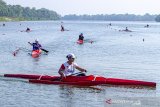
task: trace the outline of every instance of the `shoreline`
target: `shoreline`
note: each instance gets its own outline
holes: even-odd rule
[[[58,20],[54,20],[46,19],[42,20],[34,19],[30,19],[20,18],[6,17],[0,17],[0,22],[8,22],[21,21],[58,21]],[[74,22],[83,21],[94,21],[92,22],[96,21],[100,21],[99,22],[101,21],[112,22],[117,22],[118,20],[117,21],[105,20],[67,20],[59,19],[60,22],[61,21],[76,21]],[[155,21],[129,21],[125,20],[127,21],[123,20],[126,22],[157,22]],[[122,22],[124,21],[120,21],[118,22]]]
[[[4,22],[15,21],[25,21],[27,19],[22,18],[18,18],[6,17],[0,17],[0,22]]]
[[[20,18],[6,17],[0,17],[0,22],[8,22],[21,21],[50,21],[50,19],[46,20],[48,19],[40,20],[36,19],[32,19]],[[51,20],[54,21],[58,21],[56,20]]]

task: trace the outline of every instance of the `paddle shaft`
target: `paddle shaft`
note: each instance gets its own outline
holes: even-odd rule
[[[67,76],[71,76],[84,73],[86,72],[79,72],[75,73]]]
[[[49,52],[49,51],[42,48],[41,49],[41,50],[47,53]]]

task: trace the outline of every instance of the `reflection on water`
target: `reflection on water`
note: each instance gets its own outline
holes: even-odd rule
[[[102,94],[102,96],[105,91],[103,89],[103,91],[93,87],[86,87],[70,86],[65,86],[61,85],[60,87],[59,85],[59,97],[63,99],[64,100],[60,100],[64,103],[62,103],[58,106],[67,107],[73,107],[82,105],[86,104],[84,105],[89,105],[90,103],[92,104],[92,102],[90,102],[90,101],[87,96],[87,93],[89,93],[93,95],[92,98],[96,97],[96,99],[98,94]],[[78,104],[79,103],[81,104]]]
[[[40,57],[36,57],[38,58],[32,58],[34,63],[34,64],[38,65],[39,64],[35,62],[38,62],[40,59]]]
[[[148,90],[156,90],[156,87],[143,86],[133,85],[101,85],[101,88],[104,89],[107,87],[108,88],[112,87],[113,89],[113,87],[118,88],[122,88],[131,89],[135,89]]]

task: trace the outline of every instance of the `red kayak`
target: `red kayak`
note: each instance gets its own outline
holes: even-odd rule
[[[35,50],[33,51],[32,51],[31,55],[34,59],[35,58],[39,57],[42,51],[40,50]]]
[[[73,82],[58,81],[44,80],[30,79],[29,78],[29,82],[32,83],[44,84],[48,84],[61,85],[59,84],[71,85],[84,86],[90,86],[101,85],[101,83],[97,81],[81,81],[75,82],[71,81]]]
[[[77,44],[83,44],[83,40],[77,40]]]
[[[69,76],[62,80],[60,81],[55,79],[60,78],[59,76],[49,76],[35,75],[19,74],[4,74],[4,77],[21,78],[25,79],[29,79],[29,82],[33,83],[50,84],[62,84],[75,85],[86,86],[103,85],[109,84],[112,85],[130,85],[143,86],[156,87],[156,83],[154,82],[150,82],[135,80],[122,79],[114,78],[107,78],[100,76],[88,75],[90,76]]]

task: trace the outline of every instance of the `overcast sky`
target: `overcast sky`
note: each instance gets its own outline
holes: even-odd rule
[[[123,14],[127,13],[132,14],[138,14],[142,15],[146,13],[155,14],[160,14],[160,0],[2,0],[8,3],[6,4],[16,5],[20,5],[24,7],[36,7],[37,9],[41,8],[45,8],[56,11],[58,13],[62,15],[73,14],[91,14],[89,15],[96,14]]]

